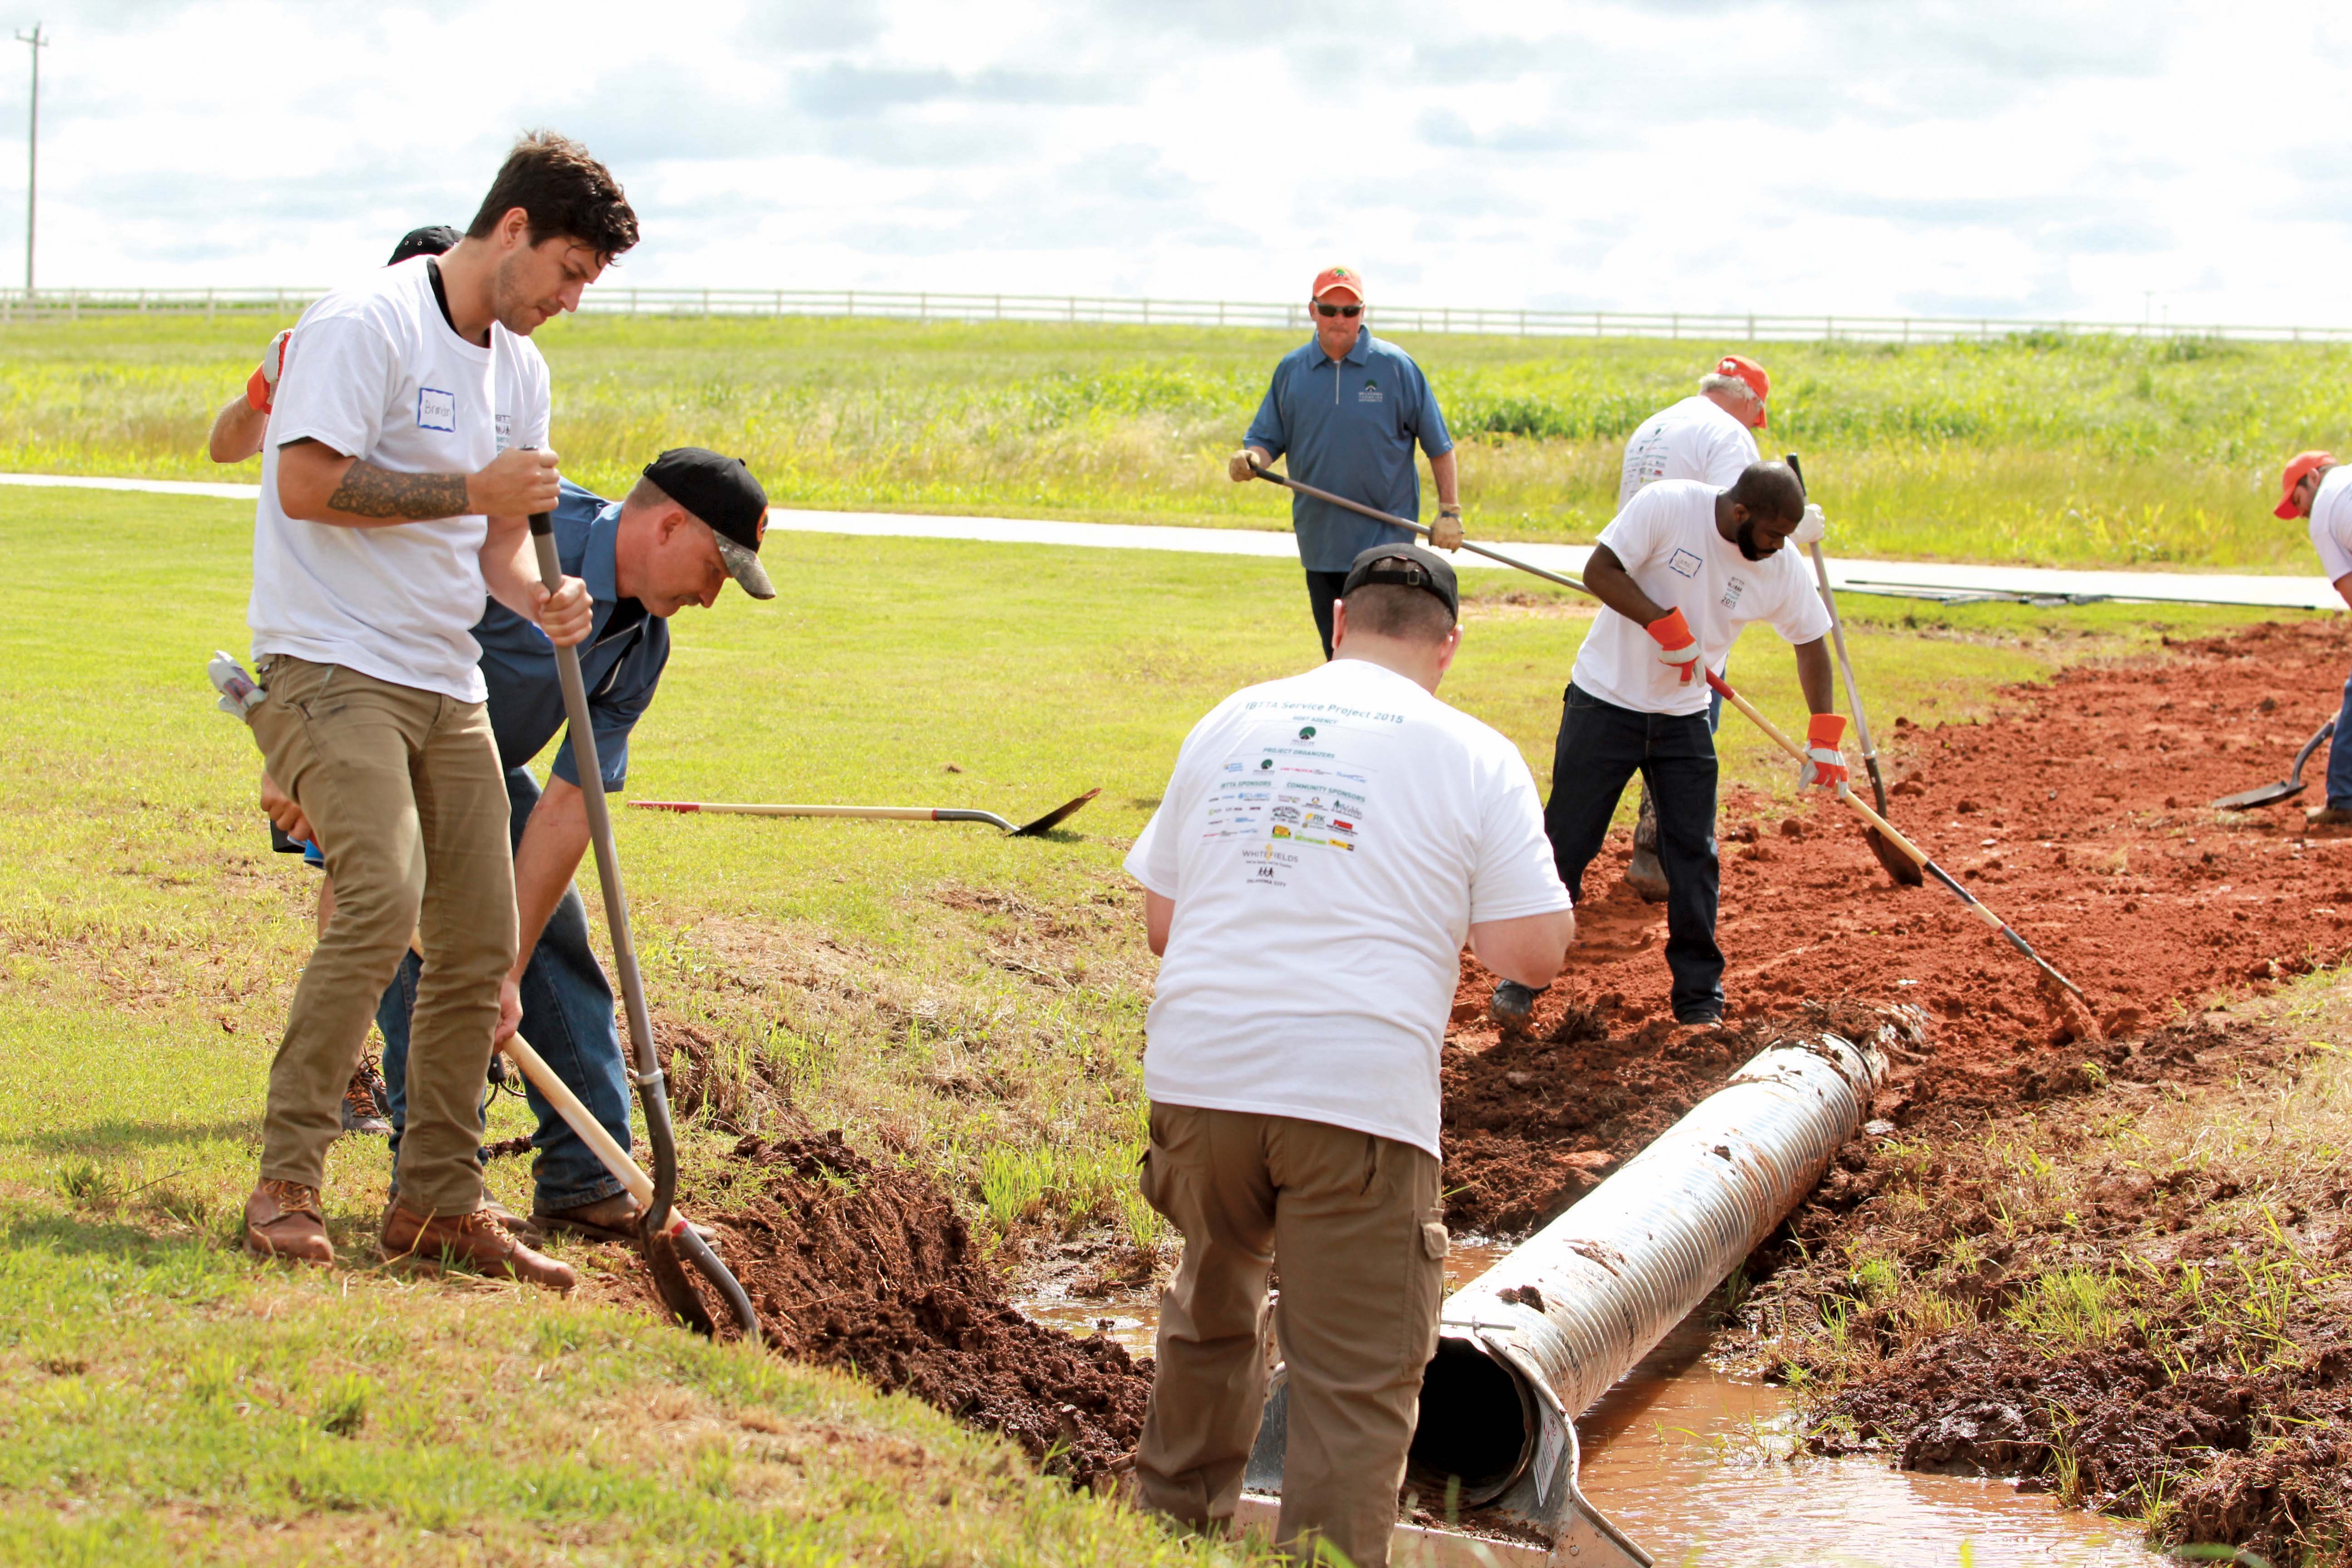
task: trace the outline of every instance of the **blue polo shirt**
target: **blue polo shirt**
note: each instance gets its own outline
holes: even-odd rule
[[[1454,446],[1423,372],[1402,350],[1374,338],[1366,327],[1343,361],[1334,363],[1314,339],[1280,360],[1244,442],[1279,457],[1287,452],[1290,477],[1401,518],[1420,521],[1414,443],[1434,459]],[[1361,551],[1374,545],[1404,542],[1419,536],[1309,497],[1293,493],[1293,517],[1302,564],[1309,571],[1346,572]]]
[[[607,791],[625,787],[629,735],[653,696],[670,650],[667,623],[617,592],[614,552],[620,507],[565,479],[552,519],[559,557],[565,574],[583,579],[593,601],[592,636],[578,647],[600,765]],[[488,710],[504,768],[526,765],[564,725],[564,710],[553,646],[536,626],[493,601],[472,634],[481,648],[479,664],[488,687]],[[579,778],[568,734],[552,764],[552,776],[577,786]]]

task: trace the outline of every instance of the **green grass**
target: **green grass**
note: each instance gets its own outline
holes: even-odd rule
[[[1775,375],[1768,451],[1801,450],[1843,552],[1898,557],[2310,571],[2301,528],[2271,518],[2264,494],[2287,454],[2352,440],[2352,352],[2339,346],[2021,336],[1994,343],[1926,346],[1534,340],[1442,335],[1402,339],[1430,372],[1458,437],[1474,534],[1495,539],[1591,540],[1612,511],[1622,438],[1643,416],[1689,391],[1715,353],[1746,347]],[[556,375],[555,443],[576,478],[617,486],[663,446],[696,442],[746,456],[781,504],[1283,527],[1287,500],[1269,486],[1233,487],[1222,471],[1291,334],[1236,330],[779,320],[657,321],[591,318],[553,322],[539,335]],[[0,468],[154,477],[220,478],[202,452],[211,411],[237,392],[277,319],[226,316],[23,323],[0,331]]]
[[[266,848],[250,738],[213,707],[201,666],[214,647],[244,647],[250,509],[183,498],[0,490],[0,543],[14,569],[0,626],[0,1559],[48,1562],[163,1560],[631,1561],[1156,1562],[1182,1556],[1144,1524],[998,1466],[1004,1451],[902,1401],[870,1401],[839,1380],[702,1346],[637,1319],[485,1285],[400,1283],[367,1269],[284,1279],[234,1254],[236,1210],[252,1179],[267,1062],[309,939],[312,876]],[[687,1197],[703,1192],[733,1124],[772,1125],[793,1109],[876,1153],[938,1173],[982,1223],[1013,1238],[1091,1230],[1160,1239],[1129,1180],[1142,1135],[1139,1055],[1150,964],[1121,857],[1148,816],[1185,728],[1234,686],[1307,667],[1316,652],[1295,567],[1191,555],[781,536],[782,597],[683,617],[668,680],[633,745],[633,795],[982,805],[1017,817],[1097,784],[1104,795],[1050,837],[1015,842],[971,826],[621,815],[619,828],[655,1009],[713,1042],[707,1109],[684,1121]],[[1885,726],[1983,713],[2001,683],[2239,618],[2222,611],[1986,607],[1938,611],[1880,603],[1854,636]],[[1556,592],[1480,577],[1449,696],[1509,733],[1545,777],[1559,688],[1589,617]],[[360,1257],[385,1194],[382,1145],[352,1139],[331,1154],[326,1206],[340,1246]],[[1777,714],[1796,710],[1791,661],[1760,636],[1738,656],[1742,685]],[[1736,725],[1724,732],[1730,776],[1785,798],[1788,769]],[[521,1162],[495,1162],[492,1185],[510,1204],[529,1201]]]

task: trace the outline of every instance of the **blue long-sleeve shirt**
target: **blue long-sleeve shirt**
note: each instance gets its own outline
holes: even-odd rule
[[[590,638],[578,646],[601,773],[607,790],[618,791],[625,784],[629,735],[651,700],[669,653],[668,623],[618,593],[614,555],[620,507],[565,479],[552,519],[559,557],[565,574],[583,579],[593,605]],[[528,763],[563,726],[565,717],[553,646],[534,624],[493,602],[471,633],[481,648],[480,666],[488,689],[487,707],[504,768]],[[577,786],[579,777],[568,734],[552,764],[552,776]]]
[[[1420,521],[1415,444],[1434,459],[1454,447],[1425,374],[1404,351],[1373,337],[1366,327],[1343,361],[1333,362],[1314,339],[1280,360],[1244,443],[1287,458],[1290,477],[1399,517]],[[1309,571],[1345,572],[1361,551],[1374,545],[1409,541],[1418,536],[1312,498],[1293,493],[1293,517],[1302,564]]]

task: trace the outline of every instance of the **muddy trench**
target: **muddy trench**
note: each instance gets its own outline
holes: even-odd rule
[[[2045,684],[2015,689],[1991,721],[1929,729],[1888,713],[1895,819],[2089,994],[2098,1028],[2036,986],[2036,973],[1942,889],[1897,889],[1834,805],[1793,807],[1740,790],[1724,800],[1721,943],[1730,961],[1725,1026],[1680,1030],[1667,1012],[1664,915],[1621,883],[1628,845],[1616,839],[1590,875],[1577,947],[1527,1030],[1504,1035],[1484,1015],[1491,980],[1466,958],[1444,1060],[1449,1222],[1459,1235],[1508,1242],[1563,1210],[1783,1032],[1838,1027],[1858,1005],[1910,1001],[1932,1018],[1927,1048],[1895,1064],[1866,1138],[1747,1269],[1777,1312],[1801,1315],[1838,1287],[1793,1267],[1853,1224],[1885,1184],[1872,1150],[1894,1141],[1949,1137],[2128,1083],[2178,1095],[2293,1052],[2265,1027],[2209,1010],[2352,952],[2352,837],[2304,830],[2300,802],[2237,817],[2202,803],[2283,775],[2296,747],[2327,717],[2352,649],[2341,627],[2273,624],[2133,659],[2076,666]],[[711,1186],[690,1195],[787,1354],[845,1369],[1013,1438],[1045,1470],[1102,1490],[1114,1486],[1139,1434],[1150,1373],[1131,1318],[1098,1319],[1084,1303],[1142,1299],[1164,1260],[1100,1248],[1063,1263],[1061,1321],[1042,1323],[1015,1306],[1035,1285],[1005,1273],[938,1183],[812,1130],[800,1138],[742,1141]],[[1946,1470],[2039,1478],[2050,1468],[2050,1445],[2000,1409],[2063,1408],[2115,1427],[2114,1457],[2091,1441],[2080,1452],[2110,1471],[2071,1483],[2070,1502],[2113,1503],[2130,1476],[2167,1472],[2216,1488],[2196,1526],[2278,1544],[2322,1516],[2352,1518],[2312,1474],[2333,1468],[2352,1347],[2314,1354],[2308,1372],[2213,1390],[2122,1352],[2067,1368],[2003,1362],[2000,1335],[1979,1331],[1842,1387],[1833,1436],[1812,1443]],[[2271,1441],[2278,1411],[2330,1433],[2291,1454]],[[1774,1354],[1752,1311],[1745,1348],[1758,1365],[1799,1365]],[[2011,1398],[1961,1410],[1990,1386]],[[1944,1241],[1972,1223],[1959,1204]]]

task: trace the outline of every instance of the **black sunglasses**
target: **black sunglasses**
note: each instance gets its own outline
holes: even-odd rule
[[[1360,304],[1338,305],[1317,302],[1316,310],[1324,318],[1339,317],[1353,319],[1359,316],[1363,307]]]

